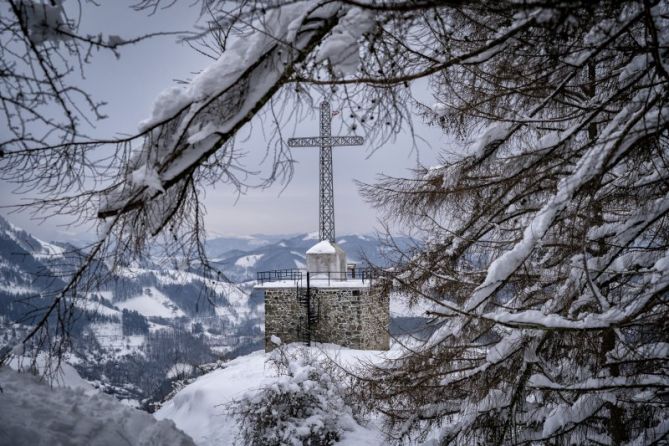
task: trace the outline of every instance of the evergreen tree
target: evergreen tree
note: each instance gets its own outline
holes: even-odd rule
[[[443,444],[659,444],[669,433],[667,399],[669,249],[669,180],[667,43],[669,34],[667,2],[622,2],[566,3],[523,12],[502,1],[499,8],[464,8],[433,17],[446,35],[436,53],[466,54],[483,47],[476,57],[458,60],[441,72],[434,86],[439,103],[424,113],[458,146],[454,153],[444,153],[443,165],[420,170],[413,179],[383,178],[378,184],[362,188],[369,199],[399,222],[428,237],[425,244],[402,257],[389,275],[388,288],[432,302],[437,331],[390,366],[377,368],[368,389],[389,416],[389,426],[399,438],[410,439],[435,430]]]
[[[131,310],[123,309],[122,316],[122,331],[124,336],[135,335],[145,335],[149,333],[149,325],[145,317],[136,311]]]

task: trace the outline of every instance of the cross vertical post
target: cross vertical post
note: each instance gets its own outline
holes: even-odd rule
[[[334,243],[335,237],[334,204],[333,181],[332,158],[332,146],[327,144],[331,135],[331,113],[330,104],[325,101],[320,104],[320,135],[322,143],[319,153],[319,164],[320,164],[319,177],[319,240],[328,240]]]
[[[333,181],[332,150],[333,146],[342,146],[363,145],[364,139],[359,136],[331,136],[331,120],[332,116],[329,102],[323,101],[320,105],[320,137],[289,138],[288,147],[319,147],[319,239],[335,243],[335,223]]]

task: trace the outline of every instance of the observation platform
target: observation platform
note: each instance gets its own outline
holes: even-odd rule
[[[341,272],[324,271],[326,272],[309,271],[306,269],[286,269],[258,272],[256,288],[294,288],[296,287],[303,288],[308,286],[314,288],[362,288],[372,286],[374,281],[378,276],[375,271],[369,268],[357,268]]]
[[[388,329],[389,321],[389,299],[375,283],[377,271],[369,268],[358,268],[355,263],[347,263],[345,252],[335,243],[323,240],[306,251],[306,269],[286,269],[258,272],[256,288],[263,290],[265,306],[265,351],[274,349],[273,337],[277,337],[285,343],[303,342],[310,346],[312,341],[333,343],[352,348],[363,349],[387,350],[389,345]]]

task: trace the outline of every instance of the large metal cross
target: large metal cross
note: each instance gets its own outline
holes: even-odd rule
[[[288,147],[320,147],[319,196],[319,239],[335,243],[335,228],[332,160],[332,146],[347,146],[360,145],[364,144],[364,138],[359,136],[331,136],[331,115],[330,104],[324,100],[320,105],[320,137],[289,138]]]

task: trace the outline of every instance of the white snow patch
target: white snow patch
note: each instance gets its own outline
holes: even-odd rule
[[[305,13],[310,7],[309,2],[300,2],[269,11],[262,24],[253,23],[264,29],[245,38],[237,38],[231,41],[218,59],[203,70],[187,85],[170,88],[161,93],[154,105],[152,116],[148,119],[140,123],[140,130],[144,130],[173,116],[191,104],[203,101],[216,94],[224,91],[236,82],[244,71],[261,57],[265,52],[270,50],[277,40],[290,42],[294,39]],[[205,135],[201,134],[198,140],[202,139]]]
[[[145,289],[145,293],[141,295],[116,304],[121,310],[124,309],[135,311],[146,317],[154,316],[171,318],[184,316],[185,314],[182,310],[175,306],[169,298],[154,287],[149,287]]]
[[[39,239],[35,239],[40,243],[42,249],[37,252],[33,252],[34,257],[39,258],[37,259],[60,257],[64,255],[65,249],[59,246],[43,241]]]
[[[159,174],[155,168],[155,167],[150,168],[148,165],[143,165],[133,171],[130,176],[130,179],[133,184],[141,186],[145,186],[150,190],[158,191],[163,193],[165,192]]]
[[[327,240],[323,240],[318,243],[310,248],[310,249],[305,252],[308,254],[335,254],[336,252],[335,247]]]
[[[434,103],[432,107],[432,111],[436,114],[440,116],[441,116],[445,115],[448,110],[448,108],[446,104],[440,103]]]
[[[122,330],[122,325],[119,323],[94,323],[89,325],[96,338],[96,340],[108,350],[118,356],[122,356],[135,353],[141,353],[141,349],[145,342],[145,337],[141,335],[124,336]]]
[[[615,396],[607,392],[602,393],[592,395],[590,394],[582,395],[575,401],[573,405],[565,404],[561,404],[553,409],[544,422],[542,436],[547,437],[552,435],[559,430],[572,424],[576,424],[591,416],[603,406],[605,402],[616,403]]]
[[[226,406],[235,399],[239,399],[247,393],[273,383],[278,379],[273,368],[265,364],[266,355],[261,350],[230,361],[225,368],[219,369],[202,376],[178,392],[174,398],[168,401],[154,414],[157,419],[172,419],[179,428],[191,435],[199,446],[230,445],[234,443],[239,431],[235,421],[227,412]],[[336,358],[338,363],[352,368],[360,361],[371,360],[377,362],[382,361],[388,352],[352,350],[329,344],[319,344],[311,350],[331,358]],[[358,426],[356,430],[344,433],[342,440],[336,444],[343,446],[362,445],[380,445],[385,444],[382,434],[374,422],[370,422],[367,427]]]
[[[500,143],[508,137],[510,131],[513,127],[511,123],[495,123],[486,128],[478,138],[472,149],[472,153],[477,157],[482,156],[485,149],[489,146],[496,143]]]
[[[31,374],[35,372],[53,387],[65,387],[73,389],[78,389],[90,395],[94,394],[98,392],[89,382],[85,381],[71,365],[63,361],[58,368],[56,364],[50,364],[50,361],[45,354],[41,353],[36,359],[34,363],[30,357],[20,355],[11,357],[7,365],[12,369],[18,372]],[[13,351],[21,351],[23,346],[19,345]],[[45,377],[45,372],[50,372],[50,375]]]
[[[190,446],[195,444],[187,435],[175,428],[171,421],[158,421],[148,413],[127,407],[113,397],[100,393],[88,396],[83,389],[59,388],[51,388],[45,383],[40,383],[37,378],[28,374],[21,374],[7,368],[0,368],[0,385],[3,390],[0,399],[0,424],[2,428],[2,438],[11,439],[11,444],[34,445],[53,445],[62,444],[108,446],[123,444],[133,446],[147,446],[165,444],[176,446]]]
[[[37,259],[46,259],[63,256],[65,249],[54,244],[43,241],[33,236],[24,230],[15,226],[8,221],[5,220],[8,224],[11,230],[4,230],[3,233],[10,239],[16,243],[21,247],[32,254]],[[16,236],[18,235],[24,235],[28,237],[28,240],[34,240],[40,245],[37,247],[23,239]]]
[[[363,35],[367,31],[373,28],[375,24],[374,15],[370,12],[361,10],[358,8],[351,8],[342,19],[332,30],[330,34],[320,45],[316,52],[316,60],[320,62],[326,60],[330,62],[331,66],[336,73],[342,75],[352,74],[356,71],[360,63],[360,52],[358,41]]]
[[[252,255],[249,255],[241,257],[235,262],[235,266],[236,266],[244,268],[249,268],[255,266],[255,264],[265,255],[263,254],[256,254]]]
[[[0,291],[7,292],[16,295],[40,295],[39,291],[28,287],[25,287],[12,284],[0,284]]]
[[[74,303],[76,307],[88,312],[102,315],[107,316],[121,316],[121,313],[117,310],[108,307],[103,305],[99,302],[93,301],[92,300],[76,299]]]
[[[134,279],[142,275],[153,275],[157,280],[160,285],[184,285],[200,281],[203,285],[217,293],[225,296],[229,303],[236,306],[244,306],[248,300],[248,296],[238,287],[232,284],[217,280],[207,279],[195,273],[172,269],[154,270],[127,267],[118,269],[117,274]]]

